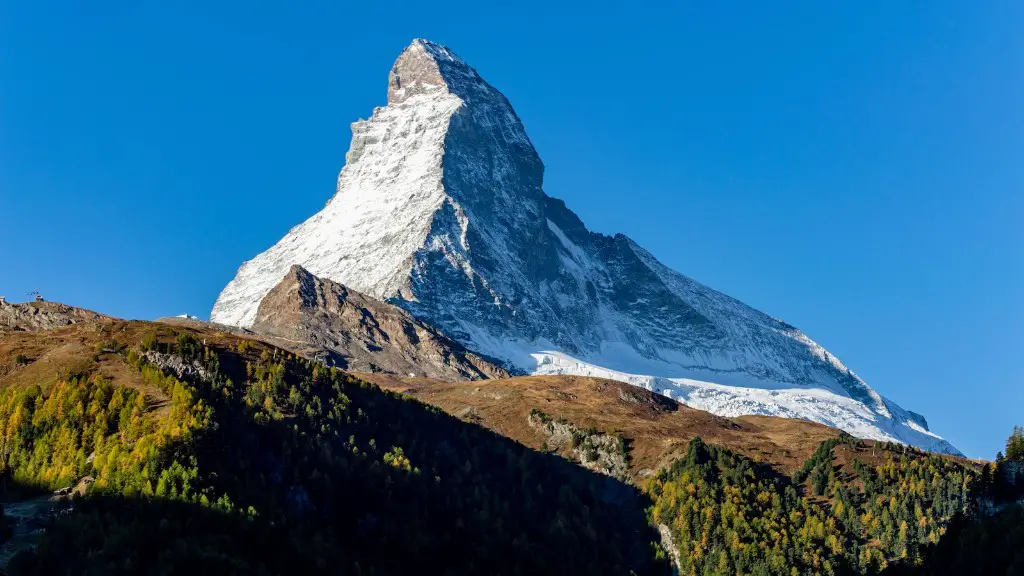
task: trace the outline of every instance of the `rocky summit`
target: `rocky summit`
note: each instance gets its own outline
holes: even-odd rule
[[[273,342],[307,356],[320,358],[329,364],[352,371],[388,373],[452,381],[508,377],[507,371],[472,353],[396,306],[373,299],[330,280],[318,278],[295,264],[277,286],[262,299],[252,330]]]
[[[39,300],[31,302],[15,303],[7,302],[5,298],[0,298],[0,331],[32,331],[49,330],[82,322],[95,322],[111,318],[88,310],[59,303]]]
[[[592,232],[562,203],[542,190],[544,166],[508,100],[447,47],[417,39],[397,58],[388,78],[388,105],[352,125],[352,142],[333,197],[321,211],[293,229],[274,246],[243,265],[215,302],[212,321],[250,328],[259,321],[261,305],[293,265],[403,309],[472,351],[528,373],[600,376],[640,385],[692,406],[725,416],[756,414],[803,418],[837,427],[860,437],[909,443],[933,451],[958,453],[949,443],[928,430],[925,420],[881,396],[835,357],[796,328],[671,270],[625,235],[608,236]]]

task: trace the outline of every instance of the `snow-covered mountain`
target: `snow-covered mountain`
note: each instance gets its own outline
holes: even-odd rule
[[[957,453],[949,443],[927,430],[925,419],[883,398],[836,358],[797,329],[664,266],[652,255],[624,235],[607,236],[589,231],[571,209],[542,191],[543,165],[508,100],[449,49],[425,40],[415,40],[398,58],[388,78],[388,106],[376,108],[370,119],[354,122],[352,143],[334,195],[321,211],[293,229],[273,247],[244,264],[216,301],[211,320],[246,327],[253,325],[260,302],[294,264],[379,299],[397,304],[467,347],[528,372],[599,375],[634,383],[720,415],[763,414],[805,418],[840,428],[861,437],[904,442],[935,451]]]

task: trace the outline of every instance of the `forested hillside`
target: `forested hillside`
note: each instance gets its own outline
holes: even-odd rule
[[[950,459],[889,445],[871,446],[847,436],[840,440],[827,440],[791,479],[777,475],[771,469],[732,452],[696,439],[691,441],[687,455],[649,481],[647,489],[654,502],[649,511],[650,521],[672,536],[668,546],[683,574],[876,574],[894,560],[915,567],[921,560],[921,545],[938,541],[949,521],[965,507],[971,474],[967,467]],[[847,461],[841,463],[835,453],[842,449]]]
[[[203,572],[388,574],[415,570],[421,573],[660,573],[668,566],[653,560],[655,534],[647,528],[635,489],[572,465],[557,456],[539,453],[429,407],[256,341],[163,326],[136,323],[67,329],[66,340],[99,340],[93,364],[75,373],[62,373],[53,384],[6,387],[0,395],[3,472],[9,488],[53,490],[91,479],[89,496],[75,500],[73,513],[58,516],[47,528],[36,551],[18,553],[8,565],[11,574],[79,573],[87,571],[179,573],[194,570]],[[113,384],[102,374],[110,356],[117,356],[140,375],[132,388]]]
[[[969,509],[955,519],[946,534],[936,545],[929,548],[921,566],[915,567],[895,566],[888,576],[911,574],[926,576],[953,575],[1024,575],[1024,429],[1017,426],[1007,441],[1005,454],[999,453],[994,464],[986,464],[972,490]]]

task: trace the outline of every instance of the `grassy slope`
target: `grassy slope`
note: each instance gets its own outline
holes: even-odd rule
[[[533,448],[540,448],[545,439],[542,433],[529,426],[527,418],[531,410],[539,409],[556,419],[563,418],[580,427],[594,427],[602,431],[625,436],[632,440],[630,477],[639,481],[684,454],[691,439],[700,437],[710,444],[721,445],[788,475],[798,469],[822,441],[840,436],[838,430],[807,421],[757,416],[725,418],[678,404],[646,390],[611,380],[571,376],[535,376],[467,383],[448,383],[378,374],[358,374],[363,378],[389,389],[409,395],[459,417],[477,422]]]

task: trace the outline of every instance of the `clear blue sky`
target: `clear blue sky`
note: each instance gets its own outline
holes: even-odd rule
[[[971,456],[992,458],[1016,423],[1024,423],[1024,338],[1024,33],[1024,4],[1017,2],[812,2],[791,4],[686,2],[668,10],[666,3],[450,2],[103,2],[6,1],[0,7],[0,292],[15,300],[38,288],[46,297],[125,317],[146,318],[188,312],[204,317],[236,268],[321,207],[331,195],[350,139],[349,123],[385,103],[387,72],[398,53],[415,36],[448,44],[510,98],[546,164],[548,194],[565,199],[594,231],[626,233],[674,268],[804,329],[891,399],[927,416],[933,428]]]

